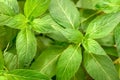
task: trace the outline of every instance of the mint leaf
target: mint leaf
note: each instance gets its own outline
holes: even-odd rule
[[[33,0],[35,1],[31,0],[26,0],[24,8],[24,13],[27,18],[31,19],[35,17],[37,17],[43,14],[47,9],[49,5],[50,0]]]
[[[16,42],[17,56],[18,54],[19,66],[21,67],[25,67],[23,66],[28,67],[29,66],[34,57],[36,53],[36,45],[37,47],[36,39],[33,33],[30,29],[26,28],[22,30],[18,33]]]
[[[83,46],[87,52],[88,51],[90,53],[96,54],[99,55],[106,55],[106,53],[102,47],[101,47],[99,43],[92,39],[85,39],[83,42]]]
[[[120,21],[120,12],[116,12],[118,13],[114,13],[102,15],[93,20],[89,25],[86,32],[86,36],[87,36],[94,39],[102,38],[108,35],[109,33],[110,35],[110,31],[111,33],[116,26],[117,26]]]
[[[58,47],[52,47],[48,48],[41,53],[39,57],[34,61],[36,62],[33,62],[32,66],[31,64],[31,69],[37,70],[38,71],[51,77],[55,75],[56,73],[56,67],[58,59],[61,54],[60,53],[64,50],[62,48]]]
[[[51,15],[56,22],[66,28],[78,28],[79,27],[80,19],[80,15],[77,9],[76,8],[75,4],[70,0],[51,0],[50,9],[49,10]]]
[[[63,51],[58,61],[57,66],[57,72],[56,77],[57,75],[57,80],[70,80],[75,74],[79,68],[81,61],[82,61],[81,50],[78,45],[69,45],[71,46],[67,46],[69,47]]]
[[[91,53],[85,52],[84,55],[84,66],[88,73],[89,73],[92,78],[93,76],[93,79],[98,80],[119,80],[119,78],[117,74],[117,72],[114,66],[112,61],[108,56],[104,55],[98,55]]]

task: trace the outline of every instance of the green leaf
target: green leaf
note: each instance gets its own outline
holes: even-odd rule
[[[26,29],[21,30],[18,35],[17,37],[16,44],[17,53],[19,62],[19,65],[20,67],[23,66],[21,67],[26,66],[28,67],[33,59],[36,53],[36,49],[37,45],[35,36],[34,35],[30,29],[26,28]]]
[[[24,13],[26,17],[31,19],[32,18],[37,17],[43,14],[47,9],[49,5],[50,1],[51,0],[33,0],[35,1],[31,0],[26,0],[24,9]]]
[[[47,76],[42,74],[38,72],[33,70],[22,69],[18,69],[16,70],[15,70],[8,72],[5,74],[4,74],[8,79],[9,80],[50,80]]]
[[[0,52],[0,70],[3,70],[4,66],[4,61],[1,49]]]
[[[34,19],[33,23],[32,24],[33,27],[32,28],[33,30],[39,33],[44,33],[51,38],[56,40],[59,41],[67,41],[65,37],[64,37],[62,33],[61,33],[56,29],[54,27],[60,28],[61,26],[56,23],[51,17],[50,15],[46,15],[46,16],[40,19]],[[59,37],[58,38],[58,36],[59,36]]]
[[[83,36],[83,34],[79,31],[75,29],[66,29],[54,26],[53,24],[52,26],[55,30],[60,32],[70,43],[74,43],[78,44],[82,42]]]
[[[80,19],[80,15],[76,8],[76,7],[72,1],[70,0],[51,0],[50,9],[50,13],[54,20],[59,24],[66,28],[78,28],[79,27]]]
[[[11,17],[7,15],[1,14],[0,15],[0,26],[2,26],[6,24],[7,22],[11,20]]]
[[[58,26],[60,25],[56,25],[58,24],[54,22],[50,15],[48,15],[40,19],[34,19],[32,26],[33,24],[33,30],[39,33],[50,33],[54,31],[54,29],[50,26],[55,25],[53,26]]]
[[[8,15],[11,16],[15,15],[12,9],[7,6],[2,2],[0,0],[0,6],[1,6],[0,10],[0,14]]]
[[[1,14],[0,17],[0,25],[5,25],[12,28],[16,29],[20,29],[24,28],[25,24],[26,26],[27,20],[24,15],[20,14],[13,16],[13,17]]]
[[[67,41],[74,43],[78,43],[82,42],[83,35],[82,34],[80,31],[73,29],[65,29],[61,27],[53,21],[51,17],[48,15],[43,18],[41,19],[35,19],[33,22],[33,30],[40,33],[55,33],[53,32],[57,31],[60,37],[60,33],[62,35],[67,39],[69,40]]]
[[[100,12],[101,11],[97,11],[86,9],[81,9],[78,11],[82,14],[80,15],[81,19],[81,23],[80,21],[81,24],[79,28],[79,30],[80,30],[84,33],[86,33],[86,30],[89,24]]]
[[[98,17],[92,21],[89,25],[87,29],[86,36],[94,39],[102,38],[108,35],[108,33],[109,35],[112,30],[113,32],[113,30],[117,25],[120,21],[120,12],[115,13],[107,14],[106,14]]]
[[[74,76],[71,80],[87,80],[86,77],[86,73],[84,69],[80,66],[78,70]]]
[[[119,56],[120,58],[120,23],[115,29],[114,33],[115,37],[115,42]]]
[[[101,0],[79,0],[76,5],[77,5],[77,7],[81,8],[90,9],[94,9],[95,11],[96,7],[95,8],[96,4]]]
[[[68,40],[64,37],[66,36],[62,36],[64,35],[58,31],[54,30],[54,31],[51,32],[53,33],[49,33],[46,35],[53,39],[57,41],[63,42],[67,42]],[[58,36],[59,36],[59,37],[58,38]]]
[[[120,1],[118,0],[79,0],[76,5],[77,5],[77,7],[86,9],[90,9],[102,11],[106,13],[110,13],[119,11],[120,10],[119,6],[120,8],[120,3],[119,5]]]
[[[7,69],[10,70],[16,69],[18,66],[18,62],[17,64],[18,61],[16,53],[15,47],[11,48],[7,51],[5,52],[4,52],[3,56],[4,54],[4,63]]]
[[[99,43],[92,39],[85,39],[83,42],[83,46],[87,52],[88,51],[90,53],[96,54],[99,55],[106,55],[106,53],[102,47],[101,47]]]
[[[116,70],[111,59],[107,56],[105,55],[97,55],[90,53],[85,52],[84,55],[84,66],[87,71],[93,79],[98,80],[119,80],[119,78]]]
[[[0,9],[0,13],[11,15],[15,15],[13,14],[19,13],[19,7],[17,1],[18,0],[0,0],[0,4],[1,8]]]
[[[118,53],[116,47],[109,47],[103,46],[103,48],[107,54],[113,56],[118,57]]]
[[[104,11],[106,13],[110,13],[120,11],[120,3],[119,5],[120,1],[120,0],[99,0],[99,1],[96,5],[96,9],[99,10]]]
[[[26,25],[27,21],[27,20],[24,15],[20,14],[19,14],[15,16],[10,19],[5,25],[12,28],[17,29],[21,29],[26,28],[24,26]]]
[[[110,33],[110,34],[106,36],[103,38],[97,39],[97,41],[100,45],[110,47],[114,46],[114,40],[113,33]]]
[[[68,48],[63,51],[58,61],[57,66],[57,72],[56,77],[57,75],[57,80],[70,80],[75,74],[79,68],[80,64],[82,60],[81,49],[80,50],[79,45],[70,45]]]
[[[49,77],[53,77],[55,75],[56,71],[56,65],[58,58],[60,55],[60,53],[64,50],[59,47],[52,47],[50,48],[49,48],[43,51],[41,54],[35,61],[31,66],[31,70],[32,69],[39,71],[41,73],[48,75]]]
[[[78,44],[82,42],[83,36],[83,35],[80,31],[73,29],[63,29],[65,30],[60,30],[60,32],[64,35],[66,39],[69,39],[67,40],[71,43],[75,43]]]
[[[11,42],[16,36],[16,34],[17,30],[9,28],[10,27],[4,26],[0,26],[0,46],[1,50],[4,50],[9,42]],[[8,36],[8,34],[9,34],[9,35]]]

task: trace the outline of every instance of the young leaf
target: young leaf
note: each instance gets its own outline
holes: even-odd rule
[[[42,74],[38,72],[33,70],[22,69],[18,69],[16,70],[15,70],[8,72],[5,74],[4,74],[8,79],[9,80],[50,80],[47,76]]]
[[[80,15],[76,8],[74,4],[71,0],[51,0],[50,9],[50,13],[54,20],[59,24],[66,28],[78,28],[79,27],[80,19]]]
[[[97,55],[90,53],[85,52],[84,55],[84,64],[85,68],[92,78],[96,80],[119,80],[119,78],[116,70],[115,69],[115,68],[112,61],[108,56],[104,55]]]
[[[19,14],[15,16],[10,19],[5,25],[12,28],[17,29],[22,29],[26,27],[22,27],[26,25],[27,21],[27,20],[24,15],[20,14]]]
[[[0,14],[8,15],[11,16],[15,15],[13,11],[10,7],[6,6],[5,3],[4,3],[0,1],[0,6],[1,6],[0,10]]]
[[[8,50],[10,51],[4,52],[3,56],[4,54],[4,62],[7,69],[10,70],[16,69],[18,66],[17,62],[18,62],[16,53],[15,48],[14,46],[13,49]]]
[[[1,14],[0,15],[0,26],[2,26],[6,24],[7,22],[11,20],[11,17],[7,15]]]
[[[77,3],[77,7],[86,9],[90,9],[102,11],[106,13],[110,13],[119,11],[120,9],[119,10],[120,4],[119,5],[120,1],[118,0],[79,0]]]
[[[16,29],[20,29],[24,28],[25,24],[26,24],[27,20],[24,15],[20,14],[13,16],[13,17],[1,14],[0,17],[0,25],[5,25],[12,28]]]
[[[19,12],[19,7],[17,1],[18,0],[0,0],[0,4],[1,8],[0,9],[0,13],[5,13],[3,14],[10,13],[12,12],[12,14],[20,13]]]
[[[120,58],[120,23],[115,29],[114,33],[115,37],[115,41],[117,49],[119,56]]]
[[[35,19],[33,22],[33,30],[37,31],[35,32],[44,33],[54,33],[52,32],[57,31],[58,32],[59,30],[59,34],[61,34],[67,39],[68,39],[69,42],[76,43],[80,43],[82,40],[83,35],[82,34],[80,31],[73,29],[66,29],[62,28],[52,20],[52,18],[48,15],[43,18],[41,19]]]
[[[96,9],[99,10],[100,10],[106,13],[111,13],[119,11],[120,10],[119,6],[120,8],[120,3],[119,5],[120,1],[120,0],[99,0],[99,1],[96,5]]]
[[[70,80],[75,74],[79,68],[81,61],[82,61],[81,50],[78,45],[70,45],[68,48],[63,51],[58,61],[57,66],[57,72],[56,77],[57,75],[57,80]]]
[[[87,40],[83,41],[83,45],[86,51],[89,51],[87,52],[99,55],[106,55],[106,53],[103,49],[99,44],[99,42],[98,44],[95,40],[91,39],[85,39]]]
[[[26,0],[24,8],[24,13],[26,17],[31,19],[32,18],[37,17],[43,14],[47,9],[49,5],[50,0]]]
[[[87,29],[86,36],[90,36],[88,37],[95,39],[102,38],[106,36],[112,31],[113,31],[113,30],[117,25],[120,21],[120,12],[115,13],[107,14],[106,14],[98,17],[92,21],[89,25]]]
[[[76,5],[78,6],[76,7],[87,9],[97,9],[95,8],[96,4],[101,0],[79,0]]]
[[[4,66],[4,61],[1,49],[0,52],[0,70],[3,70]]]
[[[17,38],[16,43],[16,47],[18,56],[19,64],[20,67],[26,66],[30,66],[29,65],[33,59],[36,53],[36,45],[37,47],[36,43],[36,39],[34,35],[30,29],[26,28],[26,29],[21,30],[18,35]]]
[[[53,26],[60,28],[59,27],[61,26],[59,25],[52,19],[50,15],[46,15],[46,16],[40,19],[34,19],[33,23],[32,24],[33,27],[32,28],[33,30],[39,33],[43,33],[48,34],[46,35],[53,39],[59,41],[67,41],[67,40],[63,35],[62,33],[58,32],[58,30],[54,29]],[[58,36],[59,36],[59,37],[58,38]]]
[[[50,33],[54,31],[54,28],[53,30],[52,25],[57,26],[55,27],[60,26],[58,24],[54,22],[50,15],[48,15],[40,19],[34,19],[32,26],[33,24],[33,30],[39,33]]]
[[[49,48],[42,52],[41,54],[35,61],[31,66],[31,70],[32,69],[39,71],[41,73],[48,75],[49,77],[53,77],[55,75],[56,71],[56,65],[58,58],[60,55],[60,53],[64,50],[58,47],[52,47],[50,48]]]

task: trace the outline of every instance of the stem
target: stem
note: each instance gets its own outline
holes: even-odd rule
[[[8,50],[10,43],[9,41],[4,51],[4,53]]]

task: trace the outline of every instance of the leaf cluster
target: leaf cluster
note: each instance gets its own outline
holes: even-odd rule
[[[120,0],[25,0],[0,0],[0,80],[119,80],[120,78]]]

